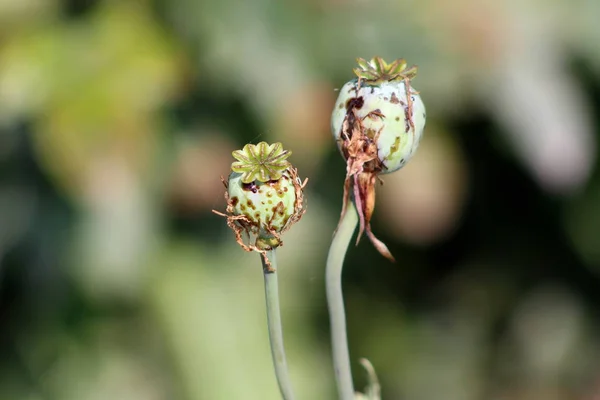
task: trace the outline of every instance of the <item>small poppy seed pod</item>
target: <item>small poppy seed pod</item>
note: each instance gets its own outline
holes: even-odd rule
[[[305,211],[303,192],[306,181],[301,182],[297,174],[297,170],[286,160],[292,153],[283,149],[282,143],[276,143],[269,145],[265,141],[256,145],[248,144],[241,150],[236,150],[232,154],[237,161],[232,163],[231,172],[226,183],[222,178],[226,189],[227,213],[214,212],[227,218],[228,225],[233,229],[238,243],[247,251],[257,251],[263,253],[282,245],[281,234],[288,230],[293,224],[299,220]],[[254,244],[245,244],[242,238],[242,233],[255,239]]]
[[[293,219],[296,203],[296,196],[294,182],[290,172],[284,171],[279,179],[262,182],[257,180],[249,183],[242,182],[242,174],[233,171],[228,177],[228,195],[232,205],[234,215],[244,215],[251,224],[247,227],[251,233],[262,239],[268,238],[283,231]]]
[[[344,191],[343,216],[348,199],[352,191],[359,216],[360,228],[357,243],[363,231],[382,254],[393,261],[393,257],[385,245],[374,236],[370,228],[370,221],[375,205],[375,184],[378,179],[378,175],[393,172],[403,167],[412,157],[417,149],[425,127],[426,115],[425,107],[418,92],[414,91],[409,81],[416,76],[417,67],[408,68],[405,60],[399,59],[389,64],[378,56],[368,61],[358,58],[359,67],[354,69],[357,78],[346,83],[342,88],[335,104],[331,119],[331,130],[338,147],[347,163],[347,172]]]

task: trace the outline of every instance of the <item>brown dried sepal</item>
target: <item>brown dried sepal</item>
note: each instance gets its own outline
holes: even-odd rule
[[[306,186],[308,182],[308,177],[303,181],[301,181],[297,173],[297,169],[293,167],[288,168],[294,188],[296,197],[294,207],[294,213],[290,217],[288,221],[285,226],[280,233],[281,234],[289,230],[291,226],[298,222],[302,217],[306,211],[306,206],[303,194],[303,191]]]
[[[290,229],[292,225],[299,221],[306,211],[306,208],[303,196],[303,190],[308,181],[308,177],[302,182],[298,177],[296,168],[290,167],[288,170],[295,189],[296,197],[294,207],[294,213],[291,215],[286,224],[279,232],[271,227],[272,220],[275,216],[275,213],[267,223],[262,228],[269,232],[269,237],[262,237],[253,231],[260,232],[261,227],[251,220],[245,215],[236,215],[233,203],[229,197],[227,180],[221,175],[221,180],[226,189],[224,195],[227,205],[225,214],[216,210],[212,210],[213,213],[226,218],[227,224],[233,231],[237,242],[243,250],[250,252],[255,251],[259,253],[264,257],[266,268],[266,272],[275,272],[266,254],[268,250],[283,246],[281,235]],[[248,239],[246,244],[243,239],[243,233]],[[257,235],[252,245],[252,235]]]

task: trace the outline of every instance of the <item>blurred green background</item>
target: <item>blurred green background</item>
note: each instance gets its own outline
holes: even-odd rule
[[[287,235],[279,256],[284,331],[292,378],[299,399],[335,399],[323,278],[327,248],[339,216],[345,167],[329,133],[329,116],[339,87],[351,77],[356,57],[404,58],[420,67],[413,87],[420,91],[430,116],[421,147],[407,168],[388,176],[379,191],[372,230],[389,246],[399,263],[391,265],[365,240],[349,249],[344,278],[353,369],[357,389],[367,383],[357,359],[368,356],[378,371],[385,399],[436,400],[600,399],[600,172],[597,164],[600,102],[600,2],[591,0],[455,0],[394,1],[346,0],[0,0],[0,399],[47,400],[264,400],[280,398],[270,359],[259,256],[241,251],[223,219],[210,212],[225,209],[220,176],[228,174],[232,151],[249,142],[280,141],[293,152],[292,161],[308,180],[308,213]]]

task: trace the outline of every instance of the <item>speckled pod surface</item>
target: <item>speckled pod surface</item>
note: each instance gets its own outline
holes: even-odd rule
[[[252,233],[261,237],[269,236],[274,232],[282,232],[296,211],[296,203],[297,199],[293,177],[289,170],[285,170],[279,180],[271,180],[264,182],[256,180],[250,183],[242,183],[242,173],[231,172],[228,179],[228,192],[231,206],[234,215],[244,215],[252,223],[248,226]]]
[[[341,89],[333,110],[331,120],[331,131],[341,151],[341,142],[342,126],[350,103],[354,101],[354,108],[362,121],[367,136],[376,141],[379,158],[386,167],[380,173],[390,173],[403,167],[412,157],[416,151],[422,136],[426,120],[426,112],[424,104],[420,96],[411,84],[410,91],[410,107],[405,82],[401,80],[381,83],[370,85],[363,81],[358,88],[358,79],[353,79],[345,84]],[[382,114],[383,118],[367,118],[368,114],[377,110]],[[412,119],[412,126],[408,113],[409,108],[413,109],[410,115]],[[355,99],[363,99],[357,107]]]

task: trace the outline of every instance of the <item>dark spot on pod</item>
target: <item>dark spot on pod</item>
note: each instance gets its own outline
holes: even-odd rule
[[[425,120],[426,116],[426,114],[424,111],[423,113],[423,117]]]
[[[285,215],[285,210],[283,202],[279,202],[277,205],[272,208],[272,211],[274,215],[283,216]]]
[[[400,119],[400,117],[398,116],[394,119],[397,121],[401,120]]]
[[[247,210],[246,209],[246,205],[242,203],[240,205],[240,209],[243,211]]]
[[[415,97],[413,96],[411,96],[411,100],[414,102],[415,101]]]
[[[276,207],[272,208],[274,213],[279,215],[280,216],[284,216],[285,214],[285,208],[283,202],[279,202]]]
[[[270,191],[266,193],[266,195],[268,198],[272,197],[272,191],[271,193]]]
[[[344,108],[344,104],[342,103],[339,104],[339,109],[343,109]]]
[[[360,97],[356,97],[348,99],[346,103],[346,108],[347,110],[356,109],[360,109],[363,107],[364,103],[364,99],[361,95]]]
[[[400,163],[404,163],[405,161],[405,160],[403,157],[400,161]]]
[[[231,203],[235,208],[239,202],[239,198],[236,196],[235,196],[231,198]]]
[[[399,104],[400,102],[399,98],[396,96],[395,92],[392,92],[391,96],[390,101],[392,104]]]
[[[265,202],[263,201],[260,202],[262,203],[260,204],[265,205]]]
[[[400,146],[401,139],[400,136],[397,136],[394,141],[394,142],[390,148],[390,154],[392,154],[398,151]]]
[[[257,211],[254,215],[257,221],[258,220],[260,219],[260,213],[258,212]]]
[[[286,178],[283,176],[278,180],[270,180],[266,182],[266,184],[273,188],[277,190],[279,189],[281,185],[281,181]],[[271,197],[270,194],[270,192],[268,192],[266,196]]]
[[[288,187],[284,187],[283,189],[285,193],[286,192],[288,191]]]
[[[272,204],[272,200],[268,200],[267,204],[268,202],[268,204]],[[270,196],[269,195],[269,197],[270,197]]]
[[[371,90],[371,92],[369,93],[373,94],[374,92],[374,88],[372,85]]]
[[[249,183],[243,183],[242,185],[242,189],[246,191],[251,191],[252,193],[256,193],[258,192],[258,188],[254,180],[253,182]]]
[[[253,200],[248,199],[247,202],[247,206],[252,209],[255,210],[256,210],[256,208],[252,201]]]

